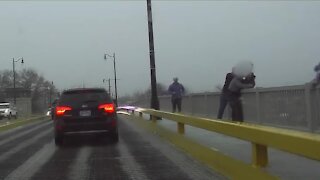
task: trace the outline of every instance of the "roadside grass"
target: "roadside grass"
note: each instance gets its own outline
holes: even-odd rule
[[[17,119],[11,118],[13,119],[8,120],[7,118],[2,118],[4,119],[0,120],[0,132],[6,131],[21,126],[35,122],[40,121],[45,121],[50,119],[49,117],[37,115],[33,115],[29,117],[21,117]]]

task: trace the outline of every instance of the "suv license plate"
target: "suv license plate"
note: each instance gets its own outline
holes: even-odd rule
[[[83,117],[91,116],[91,111],[89,110],[82,110],[84,111],[80,111],[80,116],[85,116]]]

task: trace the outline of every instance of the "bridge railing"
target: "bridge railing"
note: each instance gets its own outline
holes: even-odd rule
[[[304,85],[267,88],[256,88],[243,91],[242,99],[245,121],[249,122],[293,129],[314,132],[320,132],[320,113],[319,109],[320,105],[320,88],[311,88],[309,84]],[[218,113],[220,93],[216,92],[211,93],[203,93],[189,94],[183,97],[182,106],[183,113],[203,117],[216,118]],[[164,111],[171,111],[171,100],[170,96],[159,96],[160,105],[160,109]],[[137,106],[146,108],[150,107],[150,99],[147,98],[134,104]],[[230,119],[231,115],[231,111],[227,107],[225,114],[224,119]]]
[[[214,169],[233,179],[278,179],[274,176],[270,175],[263,170],[268,164],[268,147],[270,147],[309,158],[315,160],[320,161],[320,135],[318,134],[265,126],[247,123],[243,123],[217,120],[167,112],[148,109],[132,109],[126,109],[131,112],[132,117],[140,119],[139,122],[143,122],[146,127],[166,138],[176,145],[183,149],[203,162],[207,164]],[[227,156],[216,150],[200,145],[199,144],[185,139],[184,134],[186,133],[185,128],[186,125],[219,133],[251,142],[252,146],[252,164],[249,165]],[[177,122],[177,132],[173,133],[156,125],[158,117],[168,120]],[[150,115],[152,121],[141,121],[144,115]],[[136,115],[139,114],[140,118]]]

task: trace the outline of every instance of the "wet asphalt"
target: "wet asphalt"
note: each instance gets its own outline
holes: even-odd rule
[[[118,143],[112,143],[110,139],[99,135],[71,136],[66,138],[62,147],[56,147],[53,140],[53,126],[51,120],[47,120],[22,127],[0,134],[0,179],[11,180],[26,180],[30,179],[39,180],[82,180],[122,180],[137,179],[164,180],[215,179],[225,179],[198,163],[169,144],[154,136],[138,128],[131,122],[123,117],[119,118],[119,131],[120,139]]]

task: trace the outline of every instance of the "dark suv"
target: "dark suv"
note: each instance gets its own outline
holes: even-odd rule
[[[85,88],[81,89],[72,89],[64,91],[57,104],[55,108],[54,120],[54,124],[55,140],[56,145],[62,145],[64,136],[68,134],[100,133],[104,134],[109,136],[113,142],[117,142],[119,138],[118,139],[117,117],[116,112],[116,108],[113,102],[108,94],[105,89],[97,88]]]

